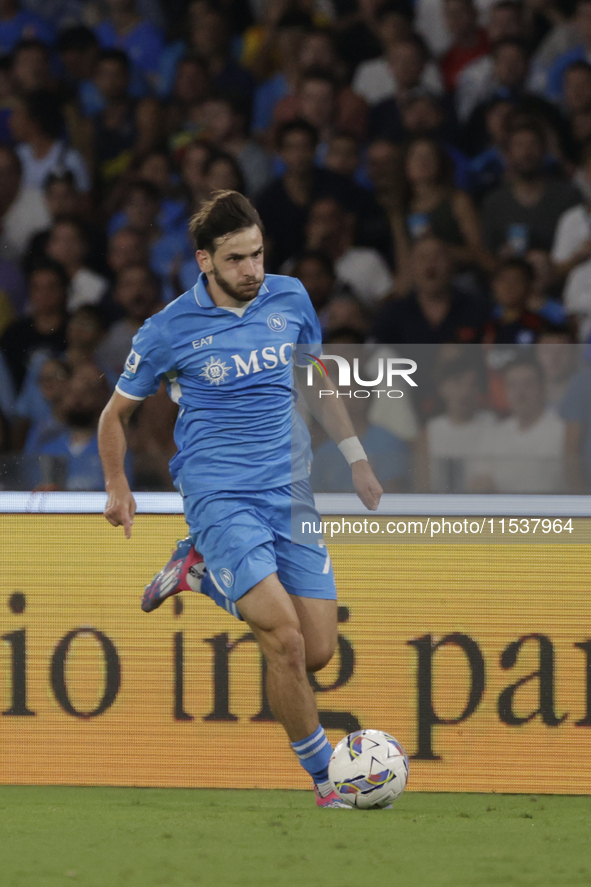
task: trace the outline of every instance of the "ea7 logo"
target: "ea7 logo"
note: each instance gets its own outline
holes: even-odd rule
[[[211,335],[191,342],[194,349],[198,349],[206,345],[211,345],[213,341],[213,335]]]

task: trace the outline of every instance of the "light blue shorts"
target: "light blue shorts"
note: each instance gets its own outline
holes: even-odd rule
[[[330,556],[321,538],[314,544],[296,544],[291,542],[292,500],[292,484],[272,490],[256,491],[221,492],[183,497],[185,516],[194,545],[203,556],[209,573],[218,590],[234,603],[260,581],[275,572],[288,593],[297,596],[332,600],[336,599],[336,588]],[[293,485],[300,503],[305,502],[306,514],[319,523],[320,517],[314,508],[311,489],[307,480]]]

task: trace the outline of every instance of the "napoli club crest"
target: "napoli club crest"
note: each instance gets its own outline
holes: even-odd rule
[[[272,332],[283,332],[287,327],[287,322],[285,318],[282,314],[278,313],[273,313],[268,316],[267,321],[268,326]]]

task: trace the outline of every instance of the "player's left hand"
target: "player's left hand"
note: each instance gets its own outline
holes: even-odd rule
[[[370,510],[377,510],[383,491],[383,490],[372,469],[367,460],[359,460],[352,463],[351,467],[353,484],[356,492],[364,505]]]

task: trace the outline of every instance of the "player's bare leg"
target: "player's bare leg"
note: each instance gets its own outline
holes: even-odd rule
[[[291,741],[295,742],[311,734],[319,725],[315,698],[307,677],[304,635],[292,599],[287,593],[276,574],[272,574],[261,581],[239,600],[238,609],[253,631],[267,663],[267,691],[270,705],[275,715],[284,727]]]
[[[306,668],[307,672],[316,672],[325,667],[331,660],[337,645],[338,633],[337,614],[338,606],[336,600],[329,600],[289,595],[297,614],[305,644]]]
[[[336,641],[336,607],[318,607],[317,615],[324,622],[328,632],[326,639],[322,639],[322,624],[312,630],[314,608],[297,605],[280,582],[276,574],[272,574],[253,587],[238,603],[238,609],[253,631],[267,663],[267,693],[272,710],[287,732],[294,750],[303,766],[314,780],[317,805],[342,809],[348,807],[338,797],[328,779],[328,763],[332,749],[319,722],[316,702],[307,677],[306,640],[297,607],[309,636],[310,663],[311,667],[320,667],[330,660]]]

